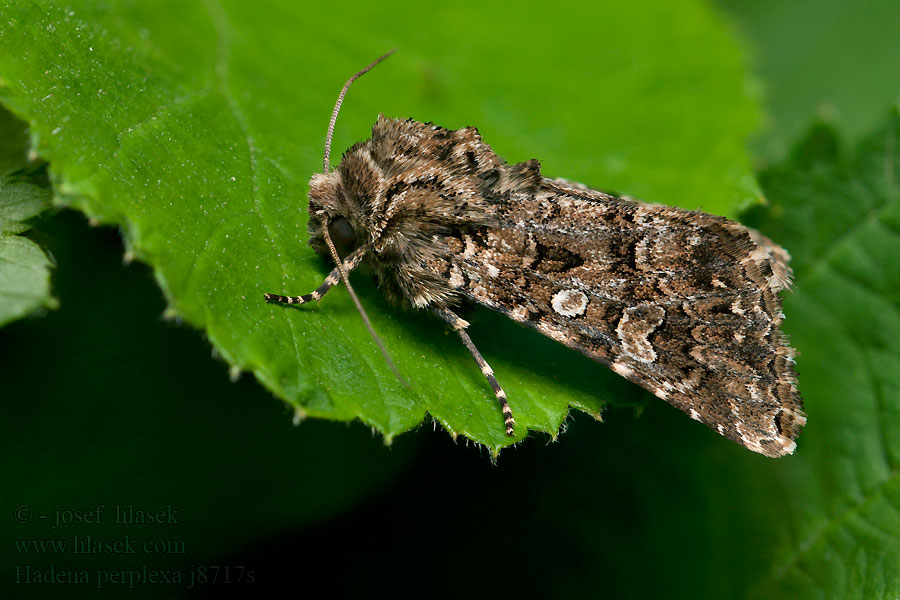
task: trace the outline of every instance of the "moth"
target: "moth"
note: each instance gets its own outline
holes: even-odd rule
[[[806,420],[793,369],[794,353],[780,327],[784,318],[779,292],[790,285],[789,253],[757,232],[720,216],[621,198],[564,180],[544,177],[537,159],[508,165],[491,150],[474,126],[453,131],[428,123],[379,116],[369,139],[346,150],[337,169],[329,170],[330,142],[339,107],[351,83],[388,56],[389,52],[347,81],[333,112],[326,140],[324,170],[309,180],[309,244],[321,254],[331,254],[337,265],[319,288],[303,296],[264,295],[267,302],[293,304],[317,301],[342,278],[371,330],[346,274],[367,261],[389,300],[414,308],[430,310],[455,330],[485,376],[498,401],[508,435],[513,436],[515,422],[505,391],[467,333],[468,324],[453,311],[463,302],[491,308],[603,364],[721,434],[755,452],[774,457],[792,453]],[[330,237],[347,238],[356,248],[341,260]]]

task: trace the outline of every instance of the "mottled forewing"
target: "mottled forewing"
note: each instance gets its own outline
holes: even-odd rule
[[[628,201],[558,180],[542,180],[538,186],[486,195],[497,223],[445,239],[452,251],[445,277],[470,299],[501,312],[602,363],[719,432],[753,450],[773,457],[790,453],[805,421],[792,367],[793,352],[780,329],[783,316],[778,292],[790,282],[785,251],[740,224],[704,213]]]

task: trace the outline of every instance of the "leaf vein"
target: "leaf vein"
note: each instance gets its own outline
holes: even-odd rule
[[[792,568],[796,567],[804,555],[808,554],[820,543],[824,543],[826,536],[834,531],[852,516],[857,515],[861,516],[864,510],[879,497],[884,495],[890,486],[900,482],[900,472],[894,471],[884,480],[865,493],[859,501],[845,509],[840,513],[827,520],[825,524],[820,529],[804,542],[798,544],[798,548],[782,565],[772,576],[773,581],[778,581],[787,575]]]

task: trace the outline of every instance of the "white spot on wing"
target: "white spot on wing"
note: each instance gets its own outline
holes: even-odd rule
[[[477,247],[472,237],[468,235],[464,237],[465,249],[463,255],[464,259],[473,259],[477,251]]]
[[[455,265],[451,268],[449,280],[449,283],[452,288],[459,288],[463,286],[465,282],[460,269]]]
[[[612,370],[621,376],[626,378],[630,376],[634,371],[628,366],[622,363],[618,362],[614,362],[611,366]]]
[[[517,321],[524,321],[528,316],[528,311],[525,306],[517,306],[510,311],[510,317]]]
[[[588,298],[582,291],[572,289],[558,291],[551,299],[551,304],[555,312],[563,316],[570,317],[574,317],[579,316],[585,313],[588,302]]]

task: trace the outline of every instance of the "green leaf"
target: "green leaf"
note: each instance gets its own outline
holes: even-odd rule
[[[22,317],[40,307],[55,307],[56,303],[50,293],[50,269],[52,264],[46,253],[33,241],[17,235],[31,228],[25,222],[49,207],[52,192],[49,187],[38,183],[42,172],[29,173],[29,167],[34,170],[26,156],[27,126],[0,106],[0,326]]]
[[[787,328],[800,352],[797,369],[810,420],[799,441],[798,453],[781,471],[787,493],[779,506],[787,512],[774,517],[791,526],[781,529],[771,574],[757,586],[755,598],[896,598],[900,592],[900,344],[900,182],[900,116],[895,110],[888,123],[867,140],[852,156],[846,155],[831,127],[819,125],[785,165],[763,174],[762,181],[772,208],[755,215],[758,226],[793,250],[797,289],[786,298]]]
[[[701,1],[633,6],[618,2],[502,7],[472,1],[447,5],[344,3],[338,27],[331,6],[272,1],[263,12],[246,2],[164,2],[120,4],[74,2],[63,8],[48,2],[4,2],[0,36],[0,99],[30,124],[38,153],[50,161],[62,201],[103,222],[121,225],[129,253],[151,264],[174,314],[203,329],[219,353],[237,369],[251,370],[266,386],[305,415],[344,420],[359,418],[388,438],[416,426],[428,412],[453,434],[461,433],[496,450],[506,444],[500,412],[478,369],[459,343],[428,315],[401,312],[388,306],[364,275],[354,279],[375,326],[414,389],[404,389],[385,365],[343,290],[331,294],[319,305],[292,311],[262,303],[263,292],[305,293],[319,284],[330,266],[306,247],[306,180],[319,167],[323,135],[334,99],[345,78],[389,47],[398,46],[400,53],[356,85],[344,105],[334,145],[338,150],[365,136],[379,111],[457,127],[474,123],[497,152],[513,162],[539,156],[546,175],[566,177],[645,199],[729,214],[759,198],[743,143],[757,122],[757,106],[748,95],[741,55],[727,29]],[[475,310],[470,332],[507,389],[523,437],[527,428],[556,434],[571,405],[597,415],[608,398],[636,398],[637,390],[594,363],[497,316]]]
[[[857,139],[877,126],[883,117],[884,107],[900,99],[900,71],[897,67],[900,44],[897,27],[900,22],[900,4],[894,0],[861,0],[854,2],[835,0],[716,0],[733,16],[752,46],[751,58],[765,84],[763,91],[768,117],[757,147],[764,158],[783,160],[792,143],[804,133],[812,115],[818,114],[834,122],[840,131],[850,139]]]

